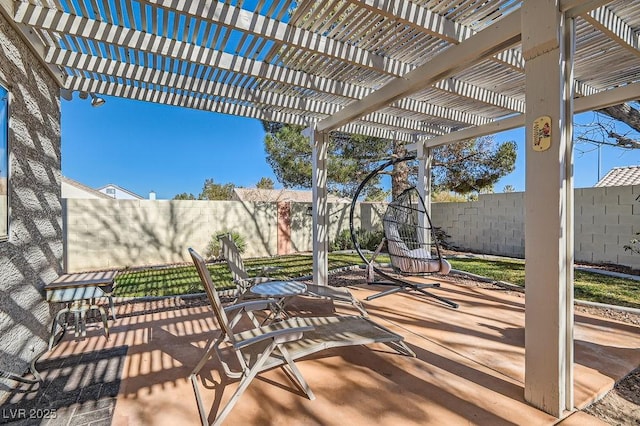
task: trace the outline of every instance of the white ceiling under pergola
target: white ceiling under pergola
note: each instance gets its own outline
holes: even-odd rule
[[[520,44],[520,1],[502,0],[408,1],[404,0],[238,1],[122,0],[49,0],[13,1],[5,0],[1,2],[64,88],[306,126],[324,121],[324,130],[339,130],[414,142],[416,136],[427,139],[478,126],[490,130],[523,125],[524,99],[524,61]],[[587,97],[625,87],[625,94],[614,96],[615,100],[637,99],[640,76],[640,0],[585,2],[571,0],[562,3],[564,9],[574,8],[576,15],[576,49],[574,73],[576,97]],[[352,104],[353,114],[339,114],[346,106],[361,99],[360,106]],[[463,49],[452,46],[464,45],[478,57],[470,61]],[[599,97],[596,102],[584,102],[583,111],[602,104]],[[468,41],[485,29],[486,40]],[[381,88],[394,91],[393,98],[384,97]],[[472,50],[498,45],[490,52]],[[379,95],[383,102],[367,101]]]

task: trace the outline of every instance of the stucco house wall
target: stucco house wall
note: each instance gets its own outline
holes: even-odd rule
[[[120,200],[120,199],[127,200],[135,200],[144,199],[143,197],[130,191],[113,184],[109,184],[102,187],[96,190],[112,198]]]
[[[64,198],[96,199],[111,199],[113,198],[96,190],[71,179],[66,177],[62,176],[61,185],[61,197]]]
[[[23,375],[34,356],[46,348],[51,317],[50,308],[44,298],[43,286],[56,278],[61,270],[62,254],[62,223],[60,193],[60,106],[58,86],[2,15],[0,15],[0,81],[9,91],[9,180],[8,189],[10,214],[8,240],[0,243],[0,370]],[[0,401],[3,392],[0,387]]]

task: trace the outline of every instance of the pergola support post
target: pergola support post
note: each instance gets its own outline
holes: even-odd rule
[[[416,145],[417,151],[417,157],[419,161],[417,185],[418,192],[424,201],[427,212],[432,218],[432,213],[431,209],[432,205],[431,199],[432,183],[431,173],[433,158],[432,148],[425,148],[424,143],[417,141]],[[431,233],[427,231],[428,226],[427,219],[423,214],[419,219],[424,231],[423,240],[426,244],[431,244]]]
[[[313,129],[309,128],[305,130],[305,135],[309,137],[312,150],[312,206],[313,228],[312,238],[313,252],[313,281],[314,285],[328,285],[328,211],[327,188],[327,169],[328,135],[325,133],[317,131],[314,125]]]
[[[558,0],[546,0],[522,3],[522,51],[525,58],[526,90],[526,122],[525,271],[526,304],[525,311],[525,399],[534,406],[560,419],[573,409],[573,193],[572,170],[572,134],[573,100],[572,73],[574,34],[572,19],[566,19],[560,10]]]

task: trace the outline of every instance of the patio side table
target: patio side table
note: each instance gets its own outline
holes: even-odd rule
[[[75,336],[86,336],[86,313],[96,309],[100,314],[103,322],[106,339],[110,338],[106,312],[102,306],[96,304],[96,299],[107,296],[113,320],[116,319],[113,302],[112,293],[115,288],[115,279],[118,271],[103,271],[97,272],[66,274],[62,275],[51,283],[45,286],[46,298],[49,303],[65,303],[66,307],[59,311],[53,321],[49,343],[49,349],[53,348],[56,332],[56,327],[64,314],[74,315],[75,325]]]
[[[307,292],[307,287],[304,283],[292,281],[269,281],[252,286],[249,291],[253,294],[258,296],[275,298],[279,299],[276,304],[277,309],[273,314],[274,321],[281,313],[284,316],[288,315],[285,310],[287,300],[293,296],[304,294]],[[267,322],[271,315],[270,314],[264,322]]]

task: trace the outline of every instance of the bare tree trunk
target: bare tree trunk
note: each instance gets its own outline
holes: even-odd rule
[[[396,199],[403,191],[409,187],[408,179],[409,173],[409,166],[405,161],[394,165],[391,175],[392,181],[392,199]],[[401,158],[406,156],[407,152],[404,142],[398,141],[393,141],[393,153],[394,157]]]

